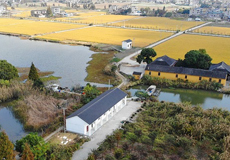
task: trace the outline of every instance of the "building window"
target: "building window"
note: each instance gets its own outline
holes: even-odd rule
[[[88,125],[86,129],[88,133],[89,130],[89,126]]]
[[[160,72],[158,72],[158,76],[160,76]]]
[[[151,75],[151,71],[150,70],[149,75]]]
[[[212,80],[212,78],[209,78],[209,82],[213,81]]]
[[[221,83],[221,79],[219,79],[219,83]]]
[[[199,77],[199,80],[202,80],[202,77]]]
[[[187,79],[187,75],[185,75],[185,79]]]
[[[178,74],[176,74],[176,78],[178,78]]]
[[[93,124],[91,124],[91,128],[93,128]]]

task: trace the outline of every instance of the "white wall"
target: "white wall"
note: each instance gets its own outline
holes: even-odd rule
[[[126,104],[127,97],[125,97],[116,104],[109,110],[104,114],[102,115],[96,120],[91,124],[89,124],[84,121],[80,118],[76,116],[77,117],[73,117],[66,119],[66,130],[72,132],[81,134],[85,135],[90,136],[95,132],[104,124],[109,120],[109,115],[111,115],[113,116],[123,108]],[[88,125],[88,131],[87,133],[86,129]],[[114,108],[117,111],[115,112],[114,113]],[[93,123],[93,128],[92,126]]]
[[[126,43],[128,42],[123,41],[122,44],[122,49],[131,49],[132,47],[132,42]]]
[[[84,121],[78,117],[76,116],[74,117],[73,117],[66,119],[66,130],[72,132],[82,134],[84,134],[85,136],[86,132],[86,127],[88,124]]]

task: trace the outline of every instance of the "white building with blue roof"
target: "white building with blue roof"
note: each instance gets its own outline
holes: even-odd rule
[[[115,89],[109,90],[105,92],[78,110],[67,117],[66,122],[66,130],[70,132],[76,133],[88,136],[90,136],[95,132],[104,124],[118,112],[126,105],[127,94],[116,87]]]

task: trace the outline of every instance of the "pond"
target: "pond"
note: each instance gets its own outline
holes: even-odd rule
[[[36,67],[42,71],[54,71],[54,76],[62,77],[60,80],[60,85],[63,87],[71,87],[77,84],[84,85],[88,82],[83,81],[87,75],[86,68],[89,65],[87,64],[91,59],[91,55],[97,53],[90,50],[89,47],[83,46],[75,46],[65,45],[57,43],[52,43],[39,41],[25,40],[21,40],[20,38],[11,36],[0,35],[0,59],[6,60],[13,65],[17,67],[30,67],[32,62],[34,63]],[[100,84],[99,84],[99,86],[105,86]]]
[[[230,111],[230,96],[225,94],[215,92],[199,90],[178,89],[171,89],[163,88],[161,91],[160,95],[158,97],[159,101],[176,102],[174,103],[183,102],[189,102],[193,105],[200,105],[205,109],[210,109],[215,107],[220,108],[226,109],[226,110]],[[138,91],[145,91],[147,88],[147,86],[140,86],[136,87],[133,87],[128,90],[129,91],[130,91],[132,96],[134,96],[135,92]]]
[[[26,40],[22,40],[18,37],[0,35],[0,59],[6,60],[13,65],[17,67],[30,67],[32,62],[34,63],[36,67],[42,71],[54,71],[54,76],[62,77],[59,81],[61,86],[70,88],[78,83],[82,86],[86,84],[84,80],[87,75],[86,68],[89,65],[87,64],[91,59],[91,55],[97,53],[90,50],[89,47],[81,46],[75,46],[65,45],[57,43],[53,43],[37,41]],[[6,131],[11,141],[15,142],[17,140],[26,135],[26,133],[23,128],[23,125],[16,119],[12,113],[11,108],[7,107],[0,107],[0,123],[2,130]],[[90,84],[106,87],[109,85],[93,83]]]
[[[1,129],[5,131],[7,134],[9,138],[12,142],[15,142],[20,139],[28,133],[26,131],[25,133],[23,126],[14,116],[12,112],[11,107],[8,107],[0,106],[0,123]]]

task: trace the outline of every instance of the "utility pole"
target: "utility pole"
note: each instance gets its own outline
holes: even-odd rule
[[[64,127],[64,133],[66,133],[66,121],[65,110],[67,109],[67,105],[68,101],[66,100],[65,99],[66,103],[65,101],[65,107],[61,108],[63,109],[63,113]]]
[[[109,85],[108,90],[110,90],[110,78],[109,81]]]

